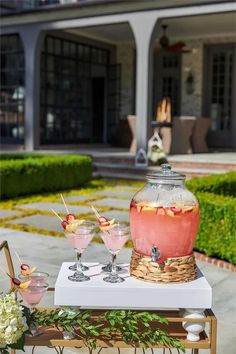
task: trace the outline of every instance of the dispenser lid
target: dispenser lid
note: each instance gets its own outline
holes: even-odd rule
[[[160,171],[147,174],[146,178],[147,177],[149,179],[158,180],[162,179],[163,180],[185,180],[186,178],[186,176],[178,173],[172,170],[171,166],[168,164],[162,164],[161,167]]]

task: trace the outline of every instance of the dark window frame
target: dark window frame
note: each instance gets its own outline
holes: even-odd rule
[[[18,32],[13,34],[5,35],[0,35],[1,74],[1,111],[0,118],[1,140],[1,144],[22,144],[24,141],[24,125],[25,103],[25,64],[24,49],[22,41]],[[22,56],[21,66],[16,66],[19,62],[19,55]],[[10,58],[13,64],[15,61],[15,67],[9,66]],[[17,46],[11,46],[13,41]],[[20,87],[21,89],[21,95],[20,92]],[[23,95],[23,97],[18,97]]]

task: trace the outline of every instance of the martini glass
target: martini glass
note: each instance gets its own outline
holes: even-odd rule
[[[129,229],[130,228],[125,225],[121,224],[118,224],[108,232],[104,232],[101,236],[109,252],[111,253],[112,257],[112,269],[108,276],[106,276],[103,280],[110,283],[119,283],[124,281],[124,278],[121,277],[117,274],[116,257],[119,252],[129,238],[130,233]]]
[[[108,272],[108,273],[112,272],[112,262],[110,261],[109,263],[102,267],[102,269],[104,272]],[[116,271],[119,272],[123,271],[123,268],[117,265],[116,266]]]
[[[95,234],[95,227],[94,223],[90,222],[84,222],[84,223],[78,226],[75,232],[71,233],[72,232],[65,232],[67,239],[69,243],[74,249],[76,253],[77,257],[77,264],[76,262],[77,267],[76,270],[73,275],[69,276],[68,278],[69,280],[78,282],[87,281],[91,279],[83,273],[83,270],[81,260],[82,253],[83,253],[91,241]]]
[[[25,303],[27,305],[31,312],[36,305],[38,305],[48,288],[48,284],[46,283],[36,284],[32,284],[32,286],[30,282],[30,285],[25,289],[19,289],[19,292]],[[34,323],[30,323],[30,328],[31,336],[36,336],[40,334],[40,333]]]
[[[30,285],[36,285],[45,284],[47,282],[49,275],[48,273],[39,271],[34,271],[34,272],[28,275],[19,274],[18,277],[21,281],[26,281],[30,280],[31,281]]]
[[[76,260],[75,264],[74,264],[70,266],[69,267],[70,270],[75,271],[77,270],[77,257]],[[86,271],[89,270],[89,267],[81,263],[81,267],[82,271]]]

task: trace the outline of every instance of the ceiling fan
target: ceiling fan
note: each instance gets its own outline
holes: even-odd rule
[[[163,32],[161,37],[159,41],[160,46],[163,51],[172,52],[190,53],[192,51],[188,50],[185,50],[182,48],[186,47],[186,43],[182,41],[179,41],[175,43],[171,44],[170,43],[169,39],[166,34],[166,31],[168,27],[168,25],[163,24],[162,27]]]

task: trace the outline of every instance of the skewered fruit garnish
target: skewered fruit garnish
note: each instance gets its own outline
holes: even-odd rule
[[[22,275],[26,276],[31,274],[38,268],[36,267],[31,267],[33,268],[29,268],[25,270],[20,269],[22,270],[21,271]]]
[[[30,284],[31,280],[25,282],[21,282],[19,279],[12,277],[14,278],[11,278],[14,285],[15,285],[19,288],[21,289],[25,289],[28,288],[29,284]]]
[[[30,269],[30,266],[26,264],[21,264],[20,268],[21,268],[22,271],[26,271],[26,270]]]
[[[19,288],[24,289],[28,288],[29,284],[30,286],[31,281],[29,280],[30,281],[22,282],[19,286]]]
[[[105,220],[103,221],[101,221],[99,220],[100,227],[101,231],[108,231],[112,229],[116,224],[115,223],[115,219],[110,220],[110,221],[104,217],[102,217],[100,218]]]
[[[63,228],[65,230],[69,232],[75,232],[79,225],[80,225],[86,220],[82,220],[76,219],[75,215],[70,213],[66,215],[66,220],[61,221],[61,225]]]
[[[74,222],[75,220],[76,222],[76,218],[74,214],[73,214],[70,213],[66,215],[66,220],[69,224]]]
[[[98,220],[98,221],[100,225],[100,226],[105,227],[110,225],[110,223],[108,219],[102,216],[100,216]]]
[[[69,223],[65,220],[64,220],[62,222],[61,220],[61,225],[65,230],[66,228],[68,224]]]
[[[71,223],[67,224],[66,229],[66,231],[71,232],[75,232],[79,225],[80,225],[86,220],[81,220],[75,219],[73,223]]]
[[[12,278],[12,281],[14,285],[18,286],[22,283],[21,282],[20,280],[16,278]]]
[[[104,232],[111,230],[116,225],[115,223],[115,219],[110,220],[103,216],[101,216],[93,205],[91,205],[91,207],[95,214],[98,220],[98,221],[101,231],[106,231]]]

